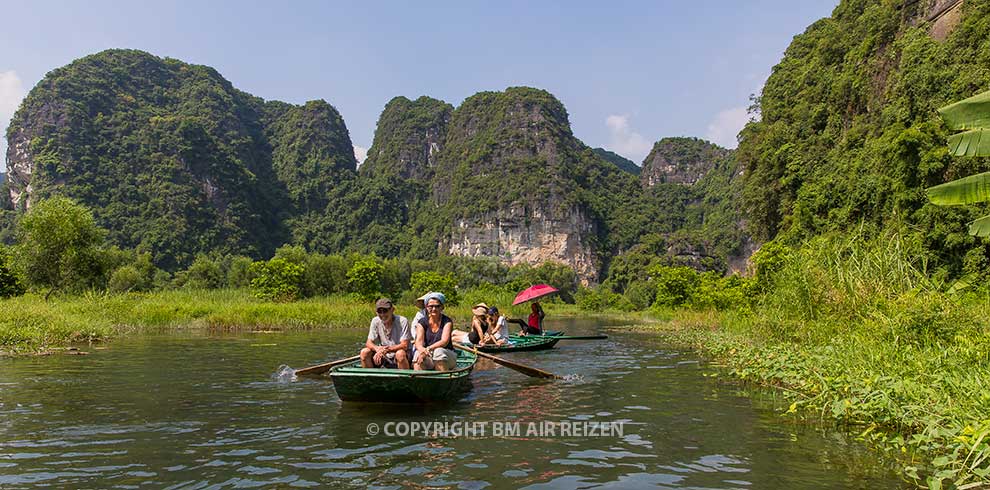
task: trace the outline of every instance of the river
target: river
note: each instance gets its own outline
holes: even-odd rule
[[[736,489],[903,488],[894,465],[842,432],[781,416],[781,403],[771,391],[746,388],[729,381],[692,352],[674,349],[651,333],[631,331],[598,319],[548,321],[548,327],[576,335],[607,332],[609,340],[560,342],[552,351],[511,354],[505,356],[567,377],[561,381],[534,380],[485,361],[472,374],[474,388],[461,402],[446,406],[382,406],[341,403],[329,379],[286,380],[275,375],[281,363],[298,367],[355,354],[368,331],[355,329],[284,333],[175,333],[129,337],[101,346],[82,346],[90,355],[0,358],[0,488],[303,488],[307,487],[501,489],[673,488]],[[427,427],[447,433],[405,435],[410,430]]]

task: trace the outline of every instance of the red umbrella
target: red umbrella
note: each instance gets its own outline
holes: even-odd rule
[[[519,293],[513,302],[513,305],[518,305],[527,301],[533,300],[558,291],[559,290],[546,284],[537,284],[526,289]]]

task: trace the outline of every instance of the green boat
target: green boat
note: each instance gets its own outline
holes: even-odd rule
[[[477,356],[471,352],[459,351],[456,367],[453,371],[420,371],[400,369],[372,368],[363,368],[358,361],[333,368],[330,372],[337,394],[341,400],[351,402],[420,403],[452,402],[458,400],[471,389],[472,384],[469,376],[477,360]]]
[[[553,348],[560,339],[558,337],[562,336],[564,332],[556,331],[547,331],[545,335],[528,335],[524,336],[510,335],[509,338],[511,344],[503,345],[497,345],[491,344],[483,346],[475,346],[479,351],[489,353],[502,353],[544,350]]]

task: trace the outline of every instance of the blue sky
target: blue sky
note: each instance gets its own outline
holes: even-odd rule
[[[424,2],[225,2],[0,1],[5,20],[0,35],[0,127],[4,130],[21,99],[48,71],[83,56],[110,48],[133,48],[215,68],[239,89],[264,98],[297,103],[324,98],[342,112],[358,154],[371,145],[378,115],[391,97],[428,95],[456,105],[475,92],[524,85],[547,89],[567,106],[574,133],[591,147],[604,146],[640,164],[655,140],[668,136],[698,136],[734,148],[736,134],[745,120],[749,94],[756,94],[792,39],[814,21],[829,15],[839,0],[572,1]]]

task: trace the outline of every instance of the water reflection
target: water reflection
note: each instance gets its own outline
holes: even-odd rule
[[[774,415],[766,403],[701,375],[708,369],[692,355],[667,348],[648,334],[609,331],[608,341],[560,343],[553,351],[514,354],[511,359],[572,377],[564,381],[533,380],[496,364],[482,364],[473,376],[474,389],[463,401],[444,406],[341,404],[329,379],[307,378],[289,382],[272,376],[279,364],[348,357],[363,338],[363,331],[347,331],[278,334],[263,348],[248,336],[227,335],[216,338],[165,336],[123,340],[90,355],[0,360],[0,488],[62,487],[133,488],[146,485],[169,488],[303,488],[310,487],[403,488],[896,488],[902,483],[876,456],[835,433],[824,434]],[[395,422],[516,422],[522,427],[547,421],[576,423],[623,422],[624,433],[601,437],[567,437],[520,433],[507,437],[403,437],[369,433],[368,424]],[[558,326],[576,334],[597,333],[602,325],[577,322]]]

